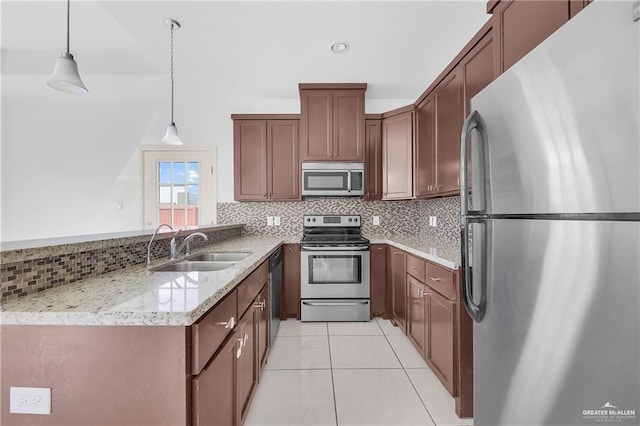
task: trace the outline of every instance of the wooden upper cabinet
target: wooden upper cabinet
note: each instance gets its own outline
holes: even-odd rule
[[[493,14],[498,18],[499,22],[502,58],[502,67],[501,71],[505,71],[523,57],[556,30],[570,19],[570,1],[503,0],[493,8]]]
[[[249,200],[265,200],[268,194],[267,171],[267,141],[266,120],[234,120],[234,197],[236,201]]]
[[[312,161],[331,160],[333,153],[333,90],[300,90],[301,108],[302,146],[302,161]]]
[[[365,167],[365,200],[380,200],[382,197],[382,128],[381,119],[367,119],[365,122],[365,150],[366,154]]]
[[[462,90],[460,67],[456,67],[437,85],[434,91],[435,111],[435,129],[436,151],[435,155],[436,191],[441,195],[449,195],[456,194],[459,190],[460,136],[463,123]]]
[[[259,119],[260,115],[232,115],[234,122],[234,197],[236,201],[295,200],[300,200],[299,127],[299,119]],[[248,119],[238,118],[246,116],[255,118]],[[268,114],[262,117],[276,117]]]
[[[435,178],[435,154],[436,150],[435,129],[435,103],[432,95],[422,101],[416,108],[415,117],[415,125],[416,131],[414,149],[414,197],[424,197],[434,193],[436,189]]]
[[[367,84],[300,84],[302,161],[365,161],[365,107],[364,96]]]
[[[572,18],[579,12],[592,2],[592,0],[569,0],[569,10],[570,18]]]
[[[267,125],[268,187],[268,198],[272,200],[296,200],[300,199],[300,179],[299,142],[299,120],[268,120]]]
[[[498,41],[494,35],[493,27],[488,30],[478,42],[463,58],[460,63],[463,81],[464,111],[463,116],[468,117],[471,112],[470,107],[470,100],[496,78],[499,74],[500,59]]]
[[[403,108],[401,112],[382,118],[382,127],[383,165],[382,173],[383,195],[382,199],[386,200],[397,199],[408,199],[413,197],[412,169],[413,163],[413,109]]]

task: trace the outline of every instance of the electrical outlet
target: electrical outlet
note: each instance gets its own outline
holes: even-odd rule
[[[267,226],[274,226],[274,220],[273,216],[268,216],[267,219]]]
[[[280,226],[281,224],[280,218],[279,216],[275,216],[274,219],[274,225],[276,226]]]
[[[372,218],[373,222],[373,226],[379,226],[380,224],[380,217],[378,216],[373,216]]]
[[[436,227],[437,227],[437,217],[435,216],[433,216],[433,225],[431,226]]]
[[[10,387],[10,413],[21,414],[34,414],[51,415],[51,388],[19,387]]]

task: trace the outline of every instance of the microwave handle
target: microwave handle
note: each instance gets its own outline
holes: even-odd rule
[[[349,169],[348,173],[347,190],[347,192],[351,192],[352,188],[351,181],[351,172]]]

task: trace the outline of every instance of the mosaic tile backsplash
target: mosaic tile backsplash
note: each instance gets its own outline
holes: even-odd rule
[[[243,234],[248,235],[301,235],[304,214],[359,214],[362,218],[364,236],[390,237],[396,235],[418,236],[443,241],[457,243],[459,239],[459,196],[450,198],[421,201],[365,201],[349,198],[321,198],[296,202],[251,202],[221,203],[217,205],[218,223],[246,223]],[[267,226],[267,216],[280,216],[281,226]],[[437,216],[437,227],[428,227],[428,216]],[[372,216],[380,216],[380,226],[372,226]]]
[[[144,241],[107,248],[94,249],[72,253],[54,254],[44,257],[9,263],[2,263],[0,267],[0,301],[10,300],[58,286],[79,281],[94,276],[105,274],[131,266],[144,264],[146,260],[148,241]],[[209,237],[208,241],[197,239],[193,240],[191,245],[193,249],[235,237],[240,236],[241,228],[204,232]],[[166,258],[169,252],[170,239],[155,240],[152,247],[152,259]],[[182,241],[178,236],[178,244]]]

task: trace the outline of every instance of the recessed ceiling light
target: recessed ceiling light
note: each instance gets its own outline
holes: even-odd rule
[[[338,43],[334,43],[331,47],[331,51],[334,53],[340,54],[345,53],[349,50],[349,44],[346,42],[336,42]]]

